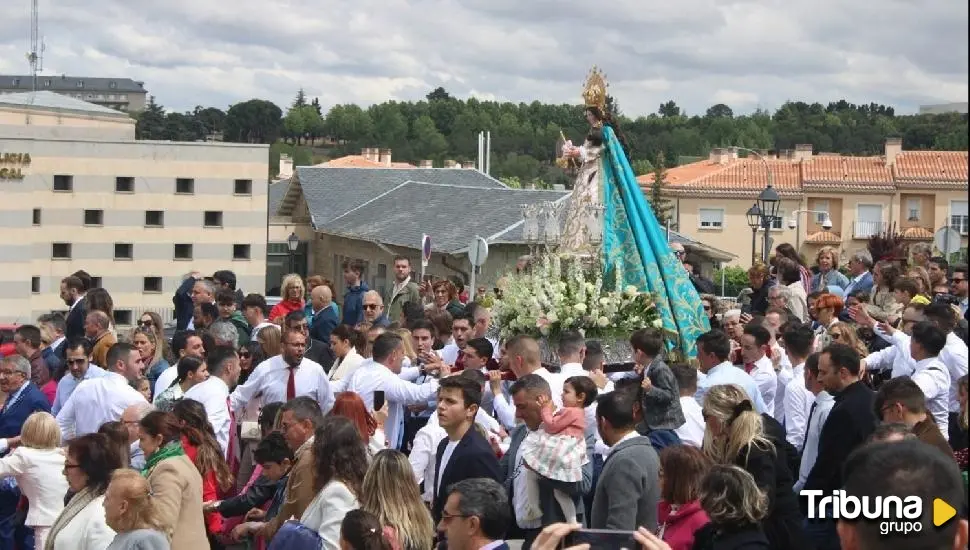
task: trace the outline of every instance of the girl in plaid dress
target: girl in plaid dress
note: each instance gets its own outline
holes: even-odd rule
[[[530,506],[530,519],[538,519],[541,515],[539,508],[538,476],[565,482],[577,482],[582,480],[582,466],[587,462],[585,432],[585,408],[593,403],[597,394],[596,386],[588,376],[576,376],[565,380],[562,396],[563,408],[554,412],[551,400],[542,394],[539,398],[543,423],[539,430],[529,434],[523,442],[523,463],[527,470],[528,499]],[[554,495],[564,514],[567,523],[576,523],[576,510],[572,497],[556,489]]]

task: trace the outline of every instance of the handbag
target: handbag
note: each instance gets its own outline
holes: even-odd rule
[[[317,531],[309,528],[297,521],[287,521],[281,527],[272,539],[267,550],[319,550],[323,547],[323,543],[322,539]]]

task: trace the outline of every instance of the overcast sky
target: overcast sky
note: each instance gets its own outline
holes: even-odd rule
[[[40,27],[46,42],[44,73],[78,76],[128,77],[141,81],[166,109],[186,110],[198,105],[221,107],[256,97],[272,100],[285,109],[300,86],[327,109],[335,103],[369,104],[391,100],[417,100],[439,85],[460,98],[579,103],[582,82],[591,64],[603,66],[621,109],[630,116],[655,112],[660,103],[672,98],[692,115],[722,101],[741,113],[760,107],[774,110],[786,100],[876,102],[891,104],[901,112],[914,112],[919,104],[968,100],[968,6],[963,0],[816,0],[809,2],[786,0],[247,0],[169,0],[157,2],[122,0],[41,0]],[[27,74],[30,0],[3,0],[4,14],[0,21],[0,74]]]

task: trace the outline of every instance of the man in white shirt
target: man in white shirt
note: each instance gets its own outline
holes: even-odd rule
[[[288,331],[283,334],[281,355],[271,357],[256,366],[245,383],[234,390],[230,396],[230,407],[235,412],[241,411],[253,397],[261,395],[263,403],[286,402],[296,397],[309,396],[316,400],[324,414],[328,414],[334,403],[334,398],[326,372],[321,365],[304,357],[306,346],[306,337],[302,331]]]
[[[694,398],[697,388],[697,370],[689,365],[680,363],[668,366],[677,382],[680,395],[679,399],[685,419],[684,423],[674,431],[683,443],[700,448],[703,442],[706,425],[701,406]]]
[[[794,378],[786,386],[782,405],[784,412],[786,438],[795,448],[800,449],[804,446],[805,432],[814,399],[814,395],[805,387],[805,377],[804,373],[806,360],[814,346],[815,334],[810,325],[804,324],[796,324],[789,327],[783,336],[784,343],[788,356],[795,365],[793,369]]]
[[[268,314],[269,309],[265,299],[262,295],[253,293],[248,295],[243,299],[242,306],[243,316],[252,328],[250,339],[255,340],[259,331],[265,327],[275,327],[276,325],[268,321],[265,316]]]
[[[107,362],[109,366],[105,375],[99,378],[85,380],[79,384],[57,416],[57,421],[62,433],[62,439],[65,443],[79,436],[97,432],[101,425],[110,421],[118,421],[126,408],[134,404],[146,401],[143,395],[130,386],[130,382],[142,376],[146,366],[138,351],[129,343],[116,343],[107,352]]]
[[[534,339],[524,336],[517,336],[510,339],[506,344],[506,357],[502,359],[507,362],[509,368],[518,380],[529,374],[535,374],[542,378],[549,384],[552,402],[557,410],[562,407],[562,398],[563,380],[560,375],[552,373],[541,365],[541,358],[538,344]],[[500,391],[496,392],[495,382],[493,378],[492,387],[494,395],[493,407],[498,419],[506,429],[512,429],[516,424],[516,409]]]
[[[178,359],[188,356],[204,359],[205,355],[205,350],[203,341],[200,335],[192,330],[178,331],[173,335],[172,342],[172,352],[176,355],[177,359],[172,365],[161,373],[156,381],[153,391],[153,396],[158,396],[168,388],[178,378],[178,371],[177,367]]]
[[[793,491],[797,493],[803,488],[816,461],[820,436],[826,420],[835,403],[834,397],[826,391],[818,380],[819,368],[818,370],[819,353],[814,353],[806,359],[803,371],[803,377],[806,389],[816,396],[811,407],[805,433],[804,445],[801,449],[802,455],[797,482],[793,485]]]
[[[356,392],[362,399],[369,410],[374,410],[374,392],[383,390],[388,410],[388,417],[385,423],[385,431],[391,448],[399,449],[402,444],[405,406],[428,402],[437,393],[438,381],[432,378],[425,384],[417,385],[401,379],[400,374],[404,357],[403,343],[400,336],[392,332],[385,332],[376,338],[373,345],[372,356],[373,361],[362,365],[345,381],[344,390]]]
[[[229,405],[229,399],[230,391],[236,386],[240,372],[239,357],[235,350],[228,346],[221,346],[216,348],[208,354],[207,361],[209,376],[207,380],[191,387],[184,394],[184,399],[192,399],[203,404],[206,410],[208,418],[216,434],[216,438],[222,449],[224,456],[229,457],[231,434],[235,427],[232,421],[233,415]]]
[[[106,371],[100,367],[91,363],[89,359],[91,352],[91,343],[87,338],[75,337],[65,345],[65,364],[67,368],[67,372],[58,383],[55,399],[50,412],[56,416],[66,403],[78,385],[84,380],[98,378],[104,375]]]
[[[758,387],[767,412],[774,417],[775,413],[774,401],[777,390],[777,377],[771,359],[767,357],[767,352],[771,339],[771,335],[767,329],[760,325],[748,324],[744,329],[741,341],[742,356],[744,363],[744,369],[754,380]]]
[[[949,414],[948,397],[951,384],[949,372],[938,356],[946,344],[946,334],[938,327],[930,321],[924,321],[913,325],[910,350],[912,358],[916,361],[916,368],[911,378],[920,388],[923,392],[925,397],[927,410],[933,417],[944,436],[949,433],[948,418]]]
[[[753,378],[740,368],[734,366],[729,359],[732,347],[731,341],[725,333],[719,330],[712,330],[700,336],[697,341],[697,358],[700,372],[705,374],[704,378],[698,380],[698,389],[694,399],[703,407],[705,395],[711,386],[726,384],[734,384],[743,388],[754,405],[756,411],[760,413],[768,412],[758,386]]]
[[[932,322],[946,334],[946,344],[939,354],[939,360],[947,367],[952,383],[949,390],[949,418],[950,434],[944,433],[949,439],[966,438],[965,434],[960,427],[959,417],[961,409],[956,381],[968,374],[968,348],[966,343],[953,332],[957,320],[951,307],[946,304],[934,303],[927,306],[924,313],[927,320]],[[960,275],[965,277],[965,272]],[[967,283],[963,283],[964,289]]]

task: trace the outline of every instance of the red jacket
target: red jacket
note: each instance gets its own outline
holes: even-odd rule
[[[303,310],[305,306],[304,300],[291,300],[287,299],[280,302],[273,307],[270,312],[269,321],[274,322],[280,317],[284,317],[290,312],[298,310]]]
[[[672,550],[690,550],[694,541],[694,533],[709,522],[709,518],[701,507],[698,500],[691,501],[678,507],[674,512],[671,505],[662,499],[658,504],[658,522],[660,526],[662,540],[668,544]]]
[[[202,495],[202,503],[218,500],[221,498],[215,471],[211,471],[203,476]],[[218,512],[204,513],[204,516],[207,533],[214,535],[220,534],[223,530],[222,526],[223,518]],[[197,447],[193,446],[185,437],[181,437],[181,442],[186,456],[195,464],[198,451]]]

